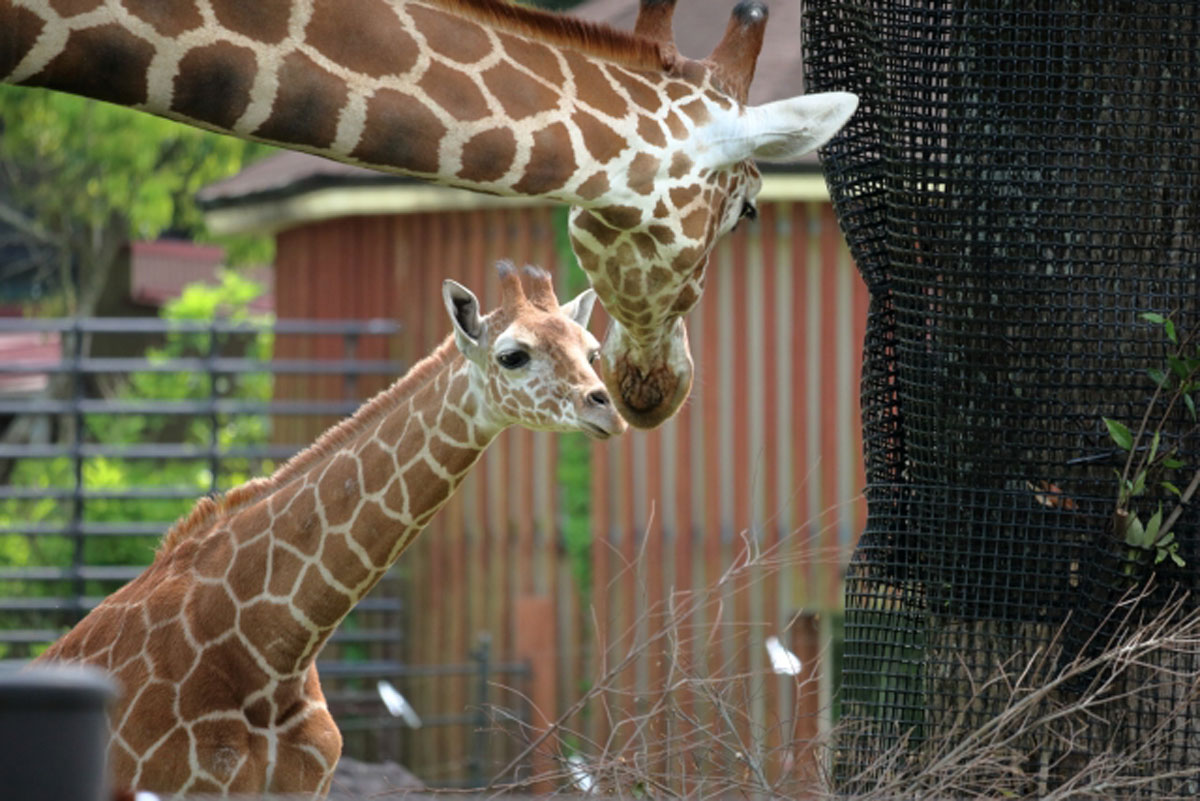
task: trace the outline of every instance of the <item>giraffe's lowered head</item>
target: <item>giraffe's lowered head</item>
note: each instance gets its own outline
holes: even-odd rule
[[[500,307],[482,316],[476,295],[462,285],[447,279],[443,285],[443,299],[452,322],[456,344],[470,366],[471,378],[483,406],[478,415],[501,428],[515,424],[540,431],[581,431],[599,440],[622,433],[626,428],[595,368],[600,344],[586,329],[596,297],[591,288],[560,307],[549,274],[535,267],[517,271],[510,262],[498,263],[502,298]]]
[[[835,92],[799,96],[751,107],[746,102],[767,19],[767,7],[756,0],[742,0],[733,11],[724,37],[707,59],[694,61],[678,55],[672,40],[670,19],[675,0],[642,0],[635,33],[658,42],[674,58],[662,87],[671,103],[650,106],[649,112],[665,118],[670,136],[647,135],[626,166],[629,202],[574,209],[569,221],[573,248],[612,321],[602,348],[603,374],[622,416],[636,427],[653,428],[668,418],[685,402],[693,379],[684,317],[700,298],[712,245],[745,217],[755,217],[755,200],[763,184],[755,161],[790,162],[823,145],[847,122],[858,106],[855,94]]]

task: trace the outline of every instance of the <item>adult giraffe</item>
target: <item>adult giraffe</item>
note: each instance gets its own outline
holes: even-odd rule
[[[111,671],[125,689],[114,712],[110,761],[118,787],[174,793],[326,792],[341,750],[341,736],[326,707],[315,665],[316,655],[332,632],[450,497],[490,442],[513,423],[541,430],[582,431],[601,440],[625,430],[593,365],[599,344],[585,329],[595,299],[591,289],[560,308],[547,273],[527,270],[525,285],[512,266],[501,265],[501,308],[481,317],[476,299],[466,288],[447,280],[442,294],[454,331],[431,356],[268,478],[254,480],[217,500],[205,499],[168,533],[154,561],[140,576],[106,599],[40,658],[89,663]]]
[[[677,53],[670,30],[674,0],[642,0],[634,34],[488,0],[75,0],[0,0],[0,81],[71,92],[136,108],[200,126],[375,168],[490,193],[546,197],[569,203],[571,244],[612,320],[602,350],[605,379],[623,416],[634,425],[653,428],[679,409],[690,388],[693,369],[682,318],[699,299],[711,245],[753,209],[761,183],[753,160],[790,161],[826,142],[853,113],[858,100],[848,92],[807,95],[754,107],[744,106],[768,15],[763,4],[746,0],[735,7],[724,37],[708,59],[696,62]]]

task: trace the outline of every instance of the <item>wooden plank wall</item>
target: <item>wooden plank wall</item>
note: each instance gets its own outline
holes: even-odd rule
[[[857,385],[868,295],[849,259],[828,203],[761,203],[760,218],[721,241],[712,257],[705,296],[688,320],[696,373],[691,399],[677,417],[659,429],[592,446],[592,596],[583,598],[560,540],[556,438],[513,429],[497,440],[455,498],[402,558],[397,568],[406,601],[404,658],[412,665],[463,663],[483,632],[491,637],[493,660],[531,660],[539,669],[532,683],[512,682],[524,697],[493,688],[491,700],[542,723],[559,718],[603,677],[610,688],[564,720],[570,746],[590,756],[640,758],[675,776],[697,770],[683,765],[688,715],[761,752],[774,773],[805,770],[804,755],[785,744],[817,734],[830,696],[828,611],[840,609],[840,570],[865,519]],[[551,209],[530,208],[334,220],[279,235],[277,290],[279,316],[398,316],[407,328],[391,355],[415,362],[449,331],[440,300],[441,278],[453,277],[474,289],[487,309],[499,299],[492,262],[502,257],[558,271]],[[394,757],[428,780],[449,781],[465,776],[472,734],[469,726],[429,727],[404,738]],[[470,679],[413,679],[403,689],[427,719],[461,714],[474,698]],[[763,641],[774,634],[805,662],[799,678],[772,675]],[[501,766],[520,751],[516,737],[498,733],[487,736],[489,766]],[[327,382],[280,387],[295,397],[327,397],[340,389]],[[294,345],[337,359],[329,342]],[[722,703],[740,713],[732,721],[720,721]],[[663,708],[640,728],[627,722]],[[284,428],[284,439],[317,433]],[[592,329],[602,335],[604,315],[598,314]],[[718,704],[710,691],[718,685],[726,694]],[[682,688],[663,696],[670,681]]]

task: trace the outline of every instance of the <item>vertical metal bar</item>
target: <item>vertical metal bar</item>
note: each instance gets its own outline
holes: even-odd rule
[[[219,393],[217,384],[216,361],[219,351],[216,316],[210,319],[208,347],[205,366],[209,381],[209,415],[210,431],[209,454],[210,484],[209,493],[215,495],[219,490],[220,485],[219,476],[222,462],[219,453],[220,438],[219,433],[220,423],[217,411],[217,402]]]
[[[72,575],[72,606],[77,618],[81,618],[85,612],[84,599],[86,588],[82,573],[86,558],[85,540],[83,532],[83,521],[85,514],[85,489],[83,447],[85,419],[82,410],[82,401],[85,390],[82,369],[84,347],[83,340],[82,319],[77,315],[73,318],[71,351],[73,362],[71,368],[71,395],[72,435],[70,453],[74,479],[71,504],[71,514],[68,530],[73,540]]]
[[[481,787],[485,784],[484,771],[484,763],[486,755],[486,731],[488,722],[486,706],[488,697],[491,637],[488,632],[479,633],[477,646],[472,652],[472,659],[477,663],[477,682],[471,751],[468,762],[468,778],[471,787]]]

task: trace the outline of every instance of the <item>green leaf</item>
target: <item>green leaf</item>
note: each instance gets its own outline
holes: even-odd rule
[[[1185,361],[1177,356],[1172,355],[1167,358],[1169,368],[1182,380],[1186,380],[1190,371]]]
[[[1136,475],[1130,488],[1130,494],[1135,497],[1140,496],[1145,493],[1145,487],[1147,476],[1147,471],[1143,469]]]
[[[1174,344],[1178,344],[1175,326],[1173,321],[1168,319],[1164,321],[1163,326],[1164,326],[1164,330],[1169,340]]]
[[[1162,522],[1162,508],[1160,504],[1157,510],[1152,516],[1145,526],[1143,534],[1144,541],[1151,544],[1156,542],[1158,533]]]
[[[1111,437],[1117,446],[1127,451],[1131,449],[1132,445],[1132,435],[1128,427],[1119,421],[1108,418],[1102,418],[1105,424]]]
[[[1144,538],[1145,530],[1143,525],[1136,515],[1129,515],[1126,525],[1124,537],[1126,544],[1140,548],[1144,547]]]
[[[1175,564],[1180,567],[1186,566],[1185,560],[1175,551],[1170,552],[1170,557]]]
[[[1160,443],[1161,431],[1156,431],[1153,437],[1147,462],[1153,462],[1157,454],[1158,448]]]
[[[1182,494],[1178,487],[1171,482],[1163,480],[1165,481],[1160,482],[1161,486],[1171,492],[1180,498]]]
[[[1162,369],[1156,368],[1147,368],[1147,375],[1151,378],[1155,385],[1160,387],[1164,385],[1167,379],[1167,374]]]
[[[1197,415],[1195,403],[1191,395],[1185,394],[1182,397],[1193,421],[1197,420]]]
[[[1178,469],[1184,467],[1185,463],[1181,460],[1172,458],[1166,458],[1162,463],[1165,468],[1172,469]]]
[[[1138,316],[1142,319],[1152,323],[1161,324],[1165,323],[1167,318],[1161,314],[1154,312],[1144,312]]]

